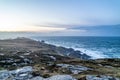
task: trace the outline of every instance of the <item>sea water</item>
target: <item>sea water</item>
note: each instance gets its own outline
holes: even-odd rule
[[[92,37],[88,36],[51,36],[47,37],[43,36],[39,36],[39,34],[34,34],[34,35],[31,33],[11,33],[7,32],[9,33],[0,33],[0,39],[14,38],[19,37],[26,37],[34,39],[39,41],[43,40],[47,43],[52,44],[57,46],[61,46],[69,48],[72,48],[76,50],[79,50],[95,59],[98,58],[120,58],[120,37],[99,37],[95,36],[97,37],[93,36],[95,37],[91,36]]]
[[[38,40],[42,40],[46,41],[46,43],[54,44],[54,45],[67,47],[70,48],[74,48],[75,50],[79,50],[95,59],[96,58],[120,58],[120,37],[97,37],[81,36],[61,36],[51,37],[53,36],[49,37],[42,37],[38,36],[34,37],[34,36],[31,38]]]

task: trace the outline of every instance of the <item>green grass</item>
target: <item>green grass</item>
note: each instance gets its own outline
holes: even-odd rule
[[[0,70],[4,70],[4,68],[2,67],[0,67]]]

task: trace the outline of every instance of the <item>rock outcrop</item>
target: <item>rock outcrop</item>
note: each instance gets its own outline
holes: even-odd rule
[[[4,70],[0,71],[0,80],[79,80],[75,78],[70,75],[56,75],[46,78],[45,78],[41,76],[33,76],[32,73],[34,71],[32,67],[30,66],[25,66],[27,67],[23,67],[15,70],[7,71],[9,70]],[[117,78],[109,76],[101,75],[97,76],[93,75],[88,75],[79,79],[80,80],[120,80],[119,78]],[[67,65],[63,65],[65,66],[61,65],[66,68],[67,67],[69,66]],[[78,71],[79,73],[79,70]]]
[[[78,65],[74,65],[66,64],[57,64],[58,67],[65,68],[71,71],[73,75],[74,74],[78,74],[85,71],[89,70],[93,70],[92,69],[82,66]]]
[[[24,67],[16,70],[9,71],[7,70],[4,70],[0,71],[0,80],[76,80],[76,79],[69,75],[58,75],[52,76],[48,78],[44,78],[40,76],[38,76],[34,77],[32,74],[32,72],[33,70],[31,66],[26,66],[28,67]]]
[[[75,51],[75,50],[71,48],[59,47],[49,44],[46,44],[46,43],[42,41],[40,42],[41,41],[36,41],[31,39],[25,38],[18,38],[16,39],[10,39],[4,40],[0,40],[0,49],[1,47],[0,54],[3,55],[10,55],[8,54],[13,55],[17,54],[21,54],[25,53],[23,54],[29,53],[27,54],[28,56],[30,52],[38,52],[42,54],[53,54],[60,55],[68,57],[78,58],[85,59],[90,59],[91,57],[87,55],[82,53],[83,52],[77,51]]]
[[[9,70],[4,70],[0,71],[0,80],[26,80],[32,78],[32,75],[31,74],[33,70],[31,66],[27,66],[16,70],[8,71]]]

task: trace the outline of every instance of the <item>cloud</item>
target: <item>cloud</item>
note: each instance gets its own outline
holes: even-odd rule
[[[79,27],[83,27],[83,25],[77,24],[63,24],[51,23],[46,23],[44,24],[35,24],[32,26],[41,27],[46,27],[53,28],[51,27],[58,28],[62,28],[71,29],[75,29]]]
[[[50,23],[48,24],[41,24],[37,25],[39,24],[33,26],[39,27],[43,27],[51,29],[52,28],[65,29],[60,31],[67,31],[65,32],[69,31],[74,32],[76,31],[83,32],[87,31],[85,29],[81,29],[77,27],[84,27],[82,25],[74,24],[59,24],[55,23],[57,24]],[[78,29],[78,30],[77,31],[77,29]]]
[[[56,35],[54,36],[58,35],[60,35],[64,36],[62,35],[71,36],[120,36],[120,24],[114,25],[96,25],[92,26],[88,25],[90,26],[85,25],[71,24],[44,24],[40,25],[34,25],[37,27],[41,27],[41,26],[49,28],[49,29],[53,27],[56,28],[64,28],[64,30],[61,30],[53,31],[46,35],[54,35],[52,36]]]

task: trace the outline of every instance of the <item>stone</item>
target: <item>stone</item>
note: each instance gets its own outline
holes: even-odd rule
[[[0,80],[6,80],[9,76],[10,78],[10,74],[9,71],[5,70],[1,70],[3,71],[0,71]]]
[[[90,70],[92,69],[82,66],[78,65],[74,65],[64,64],[57,64],[58,67],[66,68],[72,72],[74,74],[78,74],[84,71]]]
[[[45,70],[45,67],[41,67],[41,70]]]

